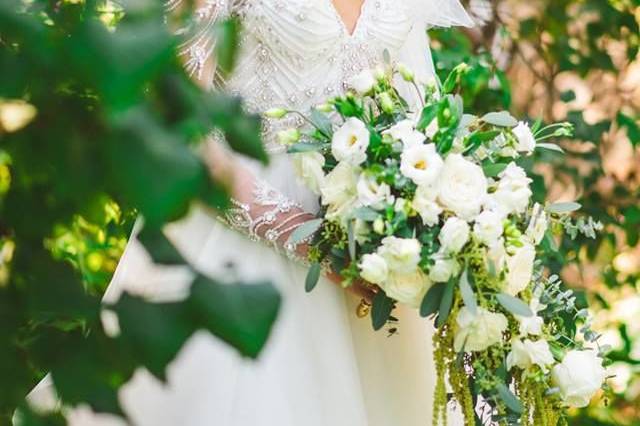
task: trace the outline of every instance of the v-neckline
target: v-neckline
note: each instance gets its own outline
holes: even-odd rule
[[[363,0],[361,5],[359,14],[356,20],[352,30],[350,31],[343,17],[338,10],[333,0],[326,0],[335,16],[343,31],[348,38],[353,38],[357,33],[360,27],[365,14],[365,8],[369,0]]]

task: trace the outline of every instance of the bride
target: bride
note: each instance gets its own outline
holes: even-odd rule
[[[217,166],[214,172],[232,178],[233,208],[226,213],[221,223],[199,208],[166,231],[174,243],[202,272],[218,277],[231,275],[244,280],[269,279],[278,286],[285,301],[266,347],[257,361],[244,360],[232,349],[204,332],[194,335],[168,369],[166,386],[142,369],[120,392],[121,405],[135,425],[314,426],[422,426],[430,424],[433,381],[431,350],[431,325],[412,311],[397,310],[402,326],[396,335],[373,331],[369,321],[358,319],[355,312],[367,290],[356,288],[357,295],[347,294],[327,278],[309,296],[304,290],[305,267],[291,258],[304,254],[304,245],[284,247],[290,233],[317,211],[317,198],[296,181],[292,162],[277,142],[278,132],[300,123],[266,120],[262,139],[271,156],[270,167],[263,168],[246,159],[228,154],[216,141],[209,142],[205,153]],[[456,0],[201,0],[194,14],[200,30],[180,47],[188,72],[206,88],[217,87],[241,96],[250,112],[263,112],[275,106],[304,111],[349,88],[350,80],[361,71],[382,63],[384,50],[389,52],[392,60],[404,62],[424,81],[434,74],[425,29],[432,26],[471,25],[471,21]],[[105,298],[113,302],[125,290],[156,300],[179,298],[187,289],[187,280],[177,271],[154,265],[140,244],[132,238]],[[215,43],[210,31],[216,20],[237,15],[244,28],[236,70],[224,80],[216,71],[211,58]],[[115,421],[77,408],[70,415],[71,424],[86,425],[111,424]],[[45,400],[51,391],[45,381],[30,396],[32,401]],[[168,0],[169,12],[180,8],[182,0]]]

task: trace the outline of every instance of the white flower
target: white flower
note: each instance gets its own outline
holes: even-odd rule
[[[323,167],[325,163],[325,158],[320,152],[305,152],[303,153],[293,154],[293,165],[296,173],[307,187],[316,194],[320,194],[320,186],[324,178],[324,174]]]
[[[367,69],[354,76],[349,80],[348,84],[357,92],[361,94],[366,94],[370,92],[374,87],[376,83],[376,80],[371,70]]]
[[[391,194],[391,188],[385,183],[378,183],[375,177],[362,174],[359,179],[357,184],[358,200],[362,206],[370,206],[377,209],[382,208],[384,202],[393,202],[393,198]]]
[[[517,126],[513,129],[513,133],[516,138],[518,142],[517,151],[521,152],[532,153],[535,149],[536,145],[536,141],[534,136],[528,124],[524,122],[519,122]]]
[[[532,244],[537,245],[541,242],[547,230],[548,226],[548,221],[546,213],[539,203],[535,203],[533,209],[530,221],[525,233],[525,234],[531,242]]]
[[[362,260],[359,266],[361,272],[360,274],[363,279],[374,284],[381,284],[387,279],[389,272],[387,264],[384,258],[376,253],[371,254],[366,254],[362,256]]]
[[[420,215],[424,224],[429,226],[433,226],[437,224],[439,220],[439,217],[443,210],[441,206],[436,201],[437,195],[437,188],[434,186],[418,186],[412,204],[413,209]]]
[[[432,265],[429,271],[429,278],[435,282],[447,282],[452,277],[457,275],[460,271],[460,263],[454,258],[449,257],[442,253],[436,253],[433,257],[435,261],[434,265]]]
[[[602,386],[606,377],[606,371],[602,364],[602,359],[598,357],[596,352],[591,350],[584,351],[572,350],[567,353],[560,364],[556,365],[552,370],[551,376],[553,382],[560,390],[560,394],[564,402],[571,407],[584,407],[588,405],[591,399]]]
[[[546,372],[548,366],[554,363],[554,359],[546,340],[542,339],[534,342],[534,341],[527,339],[523,341],[515,338],[512,342],[512,349],[507,356],[506,363],[507,369],[510,370],[514,365],[522,369],[526,369],[534,365],[538,365],[542,370]]]
[[[382,133],[390,135],[395,140],[399,140],[407,147],[414,145],[421,145],[425,140],[425,135],[415,129],[415,124],[413,120],[408,119],[400,121]]]
[[[522,247],[518,248],[514,254],[508,257],[506,262],[507,264],[508,271],[506,279],[506,287],[504,291],[508,294],[515,296],[527,287],[531,282],[535,257],[535,250],[533,246],[529,244],[526,244]]]
[[[414,308],[418,308],[431,285],[431,283],[427,276],[417,267],[412,273],[391,273],[386,281],[380,286],[390,298]]]
[[[413,273],[416,269],[420,261],[421,245],[417,239],[408,239],[391,236],[383,239],[382,244],[378,251],[386,260],[390,270],[397,273]]]
[[[357,190],[356,186],[357,178],[357,170],[349,164],[345,162],[341,162],[329,173],[325,177],[320,185],[321,200],[323,205],[329,206],[326,216],[329,219],[346,219],[357,202]]]
[[[493,245],[503,234],[503,216],[493,211],[485,210],[476,217],[473,232],[474,236],[481,242],[489,246]]]
[[[436,151],[435,144],[429,144],[425,145],[417,144],[405,148],[401,155],[401,163],[400,170],[403,175],[413,181],[416,185],[423,186],[430,185],[436,181],[443,167],[443,160]]]
[[[519,332],[522,336],[533,335],[538,336],[542,334],[542,327],[544,323],[543,319],[540,316],[536,315],[539,311],[544,309],[546,307],[540,304],[538,298],[533,298],[530,303],[529,306],[534,315],[528,316],[523,316],[515,315],[515,317],[519,323]]]
[[[477,307],[477,313],[475,314],[466,306],[461,308],[456,318],[458,327],[454,339],[454,350],[458,352],[464,349],[466,351],[482,351],[494,344],[501,342],[503,334],[508,325],[508,320],[503,314],[491,312],[481,307]]]
[[[444,163],[444,167],[439,178],[438,197],[441,204],[447,209],[453,212],[460,218],[468,221],[472,220],[478,215],[487,195],[487,181],[481,168],[477,165],[465,159],[462,155],[456,154],[449,154]]]
[[[458,253],[469,240],[470,230],[468,223],[456,217],[452,217],[447,220],[442,228],[438,237],[444,251],[450,253]]]
[[[532,194],[529,185],[532,181],[523,169],[512,162],[507,167],[499,176],[500,178],[496,191],[490,198],[494,208],[506,214],[515,213],[524,213],[529,204],[529,201]]]
[[[340,162],[345,161],[353,165],[358,165],[366,160],[366,150],[369,144],[370,136],[369,131],[364,123],[358,119],[352,117],[347,119],[343,125],[334,133],[331,144],[333,156]]]

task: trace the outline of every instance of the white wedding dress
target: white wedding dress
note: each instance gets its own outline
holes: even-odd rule
[[[228,223],[254,238],[232,230],[197,206],[186,219],[169,227],[166,232],[179,249],[203,272],[219,278],[232,274],[244,280],[271,279],[285,299],[271,336],[258,361],[243,359],[230,347],[205,332],[194,335],[168,369],[168,384],[162,384],[143,369],[119,392],[122,406],[135,425],[248,426],[430,426],[434,372],[431,351],[431,325],[414,310],[398,308],[399,332],[391,337],[384,331],[373,332],[369,319],[358,319],[354,313],[359,300],[323,279],[311,294],[304,293],[305,267],[288,259],[264,241],[256,241],[256,221],[265,217],[251,217],[251,206],[240,205],[226,217]],[[243,97],[249,111],[259,112],[275,106],[304,111],[347,89],[350,77],[382,62],[385,49],[394,61],[403,61],[424,81],[433,74],[425,27],[472,24],[456,0],[365,0],[356,27],[351,35],[330,0],[210,0],[196,13],[204,31],[184,44],[187,70],[196,78],[219,85]],[[182,297],[188,289],[189,277],[181,270],[154,265],[136,238],[131,239],[105,298],[113,301],[125,290],[156,300],[169,300]],[[274,133],[297,122],[266,122],[263,139],[272,157],[270,167],[262,168],[247,159],[242,161],[257,176],[259,189],[272,188],[256,199],[257,204],[271,203],[276,209],[293,200],[309,212],[317,211],[317,198],[296,181],[290,159],[276,143]],[[224,82],[210,74],[204,65],[213,49],[214,40],[204,30],[221,17],[231,14],[237,15],[245,28],[236,71]],[[70,411],[69,418],[72,425],[120,424],[116,419],[80,408]],[[51,384],[46,379],[30,395],[31,402],[43,404],[52,397]],[[169,9],[177,6],[180,0],[169,1]]]

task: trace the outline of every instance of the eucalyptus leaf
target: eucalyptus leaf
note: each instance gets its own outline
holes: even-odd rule
[[[564,154],[565,152],[559,145],[550,143],[537,143],[536,145],[536,149],[541,148],[541,149],[545,149],[557,152],[562,153]]]
[[[514,315],[525,317],[529,317],[533,316],[533,313],[527,304],[520,299],[505,293],[499,293],[496,297],[498,301],[503,307]]]
[[[500,112],[491,112],[484,115],[481,120],[489,124],[501,127],[514,127],[519,123],[509,112],[505,111]]]
[[[371,315],[372,321],[372,325],[374,330],[378,330],[382,328],[388,321],[392,311],[394,307],[394,301],[386,295],[384,291],[380,290],[375,296],[372,303]]]
[[[354,210],[353,216],[358,219],[369,222],[371,222],[377,219],[380,215],[379,213],[369,207],[361,207]]]
[[[355,226],[354,221],[350,221],[348,225],[348,247],[350,258],[350,259],[355,260],[356,258],[356,249],[355,230]]]
[[[319,151],[323,149],[327,145],[324,143],[299,142],[288,147],[287,150],[288,153],[301,153]]]
[[[446,323],[448,319],[451,309],[453,302],[454,294],[454,290],[455,284],[452,278],[445,286],[438,313],[438,318],[436,322],[436,326],[440,327]]]
[[[310,292],[314,289],[318,282],[320,277],[321,271],[321,266],[319,262],[314,262],[310,267],[307,274],[305,282],[305,288],[306,292]]]
[[[438,311],[444,292],[446,285],[445,283],[435,283],[427,292],[423,299],[420,309],[420,315],[423,317],[427,317],[434,314]]]
[[[459,283],[461,295],[465,305],[471,312],[475,314],[478,310],[476,297],[471,286],[469,282],[468,273],[468,269],[465,269],[461,275]]]
[[[313,234],[319,229],[323,222],[323,219],[314,219],[304,223],[294,230],[289,237],[286,244],[298,244],[306,238]]]
[[[580,203],[574,202],[558,202],[560,203],[555,203],[548,205],[545,209],[548,213],[563,214],[570,213],[578,210],[582,207]]]
[[[503,163],[488,163],[488,164],[482,166],[484,174],[488,177],[496,177],[505,170],[508,165],[509,164]]]
[[[330,120],[328,116],[324,113],[314,108],[311,111],[311,121],[316,127],[322,133],[329,138],[331,138],[333,128]]]
[[[505,384],[501,383],[496,387],[498,394],[508,408],[512,411],[519,414],[523,413],[523,407],[521,402]]]

